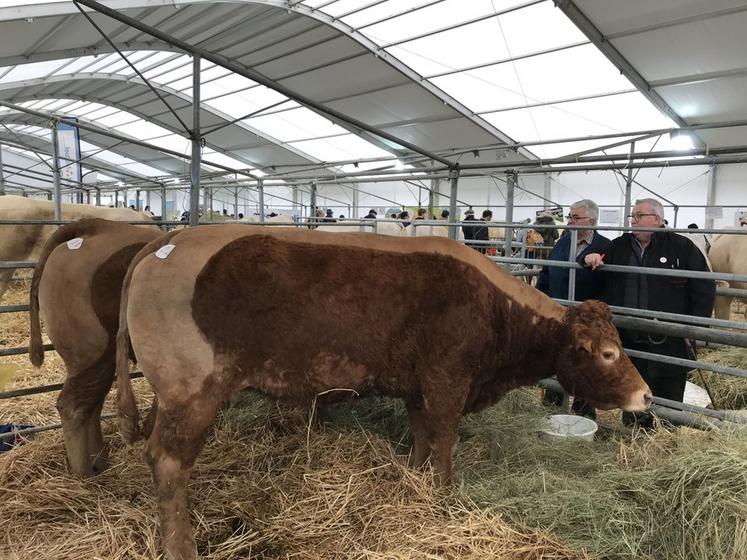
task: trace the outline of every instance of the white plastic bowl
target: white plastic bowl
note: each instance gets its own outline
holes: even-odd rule
[[[582,416],[566,415],[551,415],[547,421],[547,427],[541,431],[541,436],[548,441],[559,441],[578,440],[593,441],[596,432],[598,428],[597,423],[590,419]]]

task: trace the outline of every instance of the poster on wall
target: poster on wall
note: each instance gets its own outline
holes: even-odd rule
[[[608,224],[615,224],[619,223],[619,217],[620,213],[619,209],[600,209],[599,214],[599,223]]]
[[[80,148],[79,132],[77,127],[63,123],[58,123],[57,128],[57,139],[59,159],[60,175],[62,179],[76,183],[80,183],[81,179]],[[77,122],[77,118],[69,118],[65,119]]]

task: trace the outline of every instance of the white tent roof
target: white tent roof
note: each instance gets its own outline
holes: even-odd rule
[[[625,133],[693,124],[747,119],[747,102],[741,94],[747,73],[741,53],[746,52],[747,3],[742,0],[648,2],[600,0],[557,1],[539,0],[384,0],[231,1],[111,0],[104,4],[187,43],[240,64],[266,79],[265,86],[206,60],[202,60],[201,119],[206,161],[259,174],[317,169],[320,174],[399,165],[392,159],[419,156],[393,138],[453,163],[545,159],[593,149],[627,138]],[[93,11],[91,17],[175,111],[176,117],[69,1],[5,1],[0,9],[0,100],[64,116],[76,116],[84,122],[187,154],[191,110],[192,58],[167,43]],[[138,146],[118,144],[109,151],[150,166],[150,173],[184,173],[185,161]],[[710,148],[738,144],[743,130],[726,128],[696,133]],[[494,150],[507,143],[546,141],[622,133],[621,138],[530,145],[517,151]],[[637,150],[672,148],[669,135],[636,142]],[[102,148],[115,143],[91,131],[84,140]],[[0,124],[18,122],[18,113],[0,109]],[[361,129],[351,121],[388,134],[387,139]],[[272,89],[273,84],[287,89],[295,100]],[[628,152],[625,145],[604,152]],[[10,135],[0,126],[0,142]],[[336,115],[323,114],[319,107],[334,110]]]

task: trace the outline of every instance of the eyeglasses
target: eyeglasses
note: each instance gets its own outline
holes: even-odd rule
[[[589,217],[583,216],[573,215],[569,214],[564,217],[569,221],[578,221],[590,219]]]
[[[628,216],[629,219],[635,221],[640,221],[643,217],[652,216],[657,216],[657,214],[653,213],[635,213],[637,214],[632,214]]]

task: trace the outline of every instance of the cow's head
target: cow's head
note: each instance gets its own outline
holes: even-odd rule
[[[601,409],[620,408],[627,411],[638,411],[646,409],[650,404],[652,399],[651,391],[623,350],[619,335],[611,320],[611,314],[607,305],[597,301],[590,300],[573,307],[568,308],[564,322],[564,341],[557,365],[557,379],[570,394],[580,397]]]

